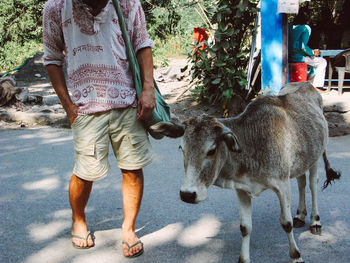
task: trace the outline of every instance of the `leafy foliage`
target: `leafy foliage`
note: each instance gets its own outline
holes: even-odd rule
[[[191,45],[192,40],[193,28],[199,26],[203,27],[206,24],[196,12],[195,8],[199,9],[197,2],[193,0],[140,0],[146,16],[148,31],[155,43],[153,54],[155,58],[156,65],[167,66],[169,61],[169,57],[177,57],[186,55],[188,47]],[[206,0],[201,0],[202,5],[206,10],[211,10],[213,5],[212,1]]]
[[[191,72],[193,81],[197,81],[194,92],[198,99],[205,102],[217,104],[220,103],[224,106],[235,94],[244,98],[246,93],[245,87],[247,83],[246,78],[246,71],[249,58],[249,53],[250,49],[249,40],[251,36],[257,9],[258,0],[218,0],[217,7],[212,20],[217,26],[214,37],[216,42],[211,45],[206,42],[207,46],[204,50],[199,50],[200,44],[196,44],[189,55],[190,60],[192,64]]]
[[[194,65],[193,72],[197,72],[198,78],[205,79],[206,84],[198,85],[196,91],[197,96],[212,102],[224,101],[234,94],[244,93],[246,64],[248,56],[248,42],[251,31],[252,22],[256,12],[256,4],[259,0],[229,0],[223,1],[199,0],[212,23],[217,25],[215,36],[215,45],[209,47],[200,53],[200,57],[192,57]],[[10,69],[21,63],[27,58],[42,50],[41,42],[42,28],[42,12],[45,0],[0,0],[0,71]],[[145,12],[149,33],[156,43],[156,47],[154,51],[157,60],[162,59],[162,64],[166,64],[167,56],[180,55],[192,40],[193,27],[208,27],[195,10],[199,10],[197,0],[140,0]],[[328,42],[340,43],[338,39],[332,35],[340,26],[348,28],[349,20],[346,16],[350,1],[344,0],[314,0],[309,3],[312,14],[312,24],[321,26],[331,22],[334,26],[328,26],[325,32]],[[340,16],[327,19],[333,13],[336,8]],[[332,48],[331,43],[326,48]]]
[[[151,35],[160,39],[166,39],[170,35],[178,35],[176,36],[192,33],[194,27],[202,26],[204,23],[195,11],[194,7],[198,6],[196,0],[141,0],[142,5],[146,16],[148,30]],[[210,8],[212,5],[212,1],[206,0],[202,1],[202,5],[206,8]]]
[[[308,45],[309,46],[314,49],[339,49],[348,48],[348,46],[342,46],[342,35],[350,26],[350,20],[347,16],[350,11],[350,1],[346,0],[312,0],[314,1],[306,2],[302,3],[301,6],[306,7],[309,11],[309,15],[307,23],[312,27],[312,33]],[[290,23],[294,23],[293,22],[295,15],[290,15],[288,19]]]
[[[344,31],[349,29],[350,24],[350,20],[347,16],[350,11],[350,1],[346,0],[314,0],[305,4],[310,11],[310,19],[309,24],[312,28],[312,37],[310,43],[315,48],[339,49],[345,47],[341,47],[342,35]]]
[[[35,54],[40,46],[42,30],[42,12],[45,0],[1,0],[0,5],[0,69],[8,69],[20,63],[26,56]]]
[[[42,11],[46,0],[0,0],[0,71],[2,71],[13,68],[42,49],[41,45],[42,25]],[[202,26],[203,23],[192,7],[197,2],[186,0],[140,0],[144,9],[149,33],[156,43],[155,52],[157,60],[161,59],[164,65],[169,55],[179,55],[186,52],[184,47],[189,45],[192,38],[192,31],[194,26]],[[177,49],[175,52],[170,50],[175,44]],[[203,4],[206,6],[211,5],[211,1],[205,0],[208,4]]]

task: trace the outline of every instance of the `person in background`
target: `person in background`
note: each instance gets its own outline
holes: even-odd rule
[[[141,255],[143,251],[143,245],[135,233],[135,223],[142,200],[144,178],[142,168],[152,162],[153,154],[148,135],[140,121],[150,117],[155,106],[152,50],[153,44],[146,30],[145,17],[139,0],[120,0],[120,4],[125,17],[128,31],[141,70],[143,90],[138,101],[127,57],[125,46],[116,12],[111,0],[48,0],[45,5],[43,16],[43,30],[44,62],[51,81],[71,124],[75,151],[75,164],[69,186],[69,195],[72,212],[72,243],[75,248],[90,248],[94,246],[94,236],[87,228],[85,210],[94,181],[104,178],[109,173],[108,153],[109,145],[111,144],[123,177],[122,188],[124,215],[122,226],[122,249],[125,257],[133,257]],[[66,63],[68,80],[67,85],[63,68]]]
[[[292,26],[289,33],[289,56],[288,58],[290,63],[299,63],[304,62],[308,65],[314,67],[315,72],[313,76],[309,80],[313,85],[316,88],[320,91],[324,91],[324,84],[327,62],[324,58],[320,57],[320,50],[313,50],[307,45],[311,34],[311,27],[307,25],[308,15],[308,11],[306,7],[301,7],[299,12],[295,18]]]

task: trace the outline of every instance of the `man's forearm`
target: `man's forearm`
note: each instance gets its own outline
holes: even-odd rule
[[[63,69],[62,67],[55,65],[47,65],[46,67],[50,80],[55,91],[60,100],[63,107],[66,111],[70,107],[71,107],[73,103],[69,95],[65,80]]]
[[[55,91],[60,100],[63,107],[67,114],[67,116],[71,124],[73,123],[78,113],[78,108],[72,101],[69,95],[65,80],[63,69],[62,67],[55,65],[47,65],[46,67],[50,80]]]
[[[148,88],[154,89],[153,78],[153,61],[152,50],[149,46],[138,51],[137,55],[137,59],[140,67],[142,80],[143,84],[143,88],[149,89]]]
[[[155,106],[155,90],[153,79],[153,61],[152,52],[151,48],[147,47],[142,49],[138,51],[137,55],[137,59],[140,67],[143,86],[143,89],[140,97],[138,101],[138,117],[136,118],[143,120],[148,119],[151,115]]]

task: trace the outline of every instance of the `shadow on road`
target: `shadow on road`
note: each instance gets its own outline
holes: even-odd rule
[[[121,175],[110,152],[110,161],[112,168],[109,176],[95,184],[87,209],[87,218],[89,227],[96,235],[96,247],[88,250],[77,250],[72,247],[70,239],[71,215],[68,199],[68,185],[73,165],[73,153],[72,138],[70,130],[46,128],[48,129],[0,130],[0,208],[0,235],[2,242],[0,249],[0,262],[38,263],[43,262],[57,263],[122,262],[158,262],[185,263],[208,262],[219,263],[237,261],[240,253],[241,237],[239,226],[239,215],[234,191],[210,187],[207,200],[197,205],[184,204],[179,200],[178,193],[183,176],[183,164],[181,153],[178,149],[179,140],[164,139],[160,141],[152,141],[157,157],[154,163],[145,169],[145,189],[142,207],[137,221],[138,233],[145,245],[145,253],[139,258],[132,260],[124,259],[121,252],[121,224],[123,219],[121,193]],[[322,263],[335,262],[349,262],[348,249],[350,245],[350,232],[349,178],[350,136],[331,138],[328,153],[332,165],[343,171],[343,179],[319,194],[319,206],[323,228],[323,236],[313,236],[308,231],[309,217],[304,228],[295,230],[295,237],[305,261]],[[277,197],[271,192],[266,191],[258,198],[253,201],[253,230],[251,242],[251,262],[289,262],[288,245],[285,234],[279,224],[279,205]],[[292,185],[293,201],[292,211],[294,215],[297,205],[297,184],[293,181]],[[325,178],[323,164],[320,163],[320,188]],[[307,208],[311,210],[310,194],[307,194]]]

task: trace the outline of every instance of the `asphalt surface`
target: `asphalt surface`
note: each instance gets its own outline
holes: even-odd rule
[[[0,130],[0,263],[7,263],[84,263],[127,262],[214,263],[237,262],[240,253],[241,239],[237,201],[233,190],[225,190],[212,186],[209,191],[207,200],[197,205],[185,204],[179,200],[179,190],[183,176],[183,161],[181,151],[177,149],[181,140],[167,139],[151,141],[158,158],[145,169],[145,188],[142,206],[137,223],[138,235],[145,244],[145,252],[141,257],[134,259],[126,259],[122,256],[121,245],[122,202],[121,197],[121,175],[111,154],[110,159],[112,168],[109,177],[95,183],[87,208],[87,219],[90,230],[94,231],[96,238],[96,246],[88,250],[77,250],[72,247],[70,238],[71,214],[68,199],[68,185],[73,165],[73,151],[71,130],[42,128],[40,129]],[[294,230],[295,238],[305,262],[311,263],[350,263],[350,258],[350,136],[330,138],[328,156],[333,166],[342,171],[343,178],[322,192],[321,187],[325,177],[323,163],[319,162],[319,207],[323,231],[321,236],[314,236],[307,230],[310,220],[308,215],[305,227]],[[287,237],[279,224],[280,207],[277,197],[272,191],[266,191],[253,201],[253,232],[251,238],[251,263],[285,263],[289,262]],[[294,216],[297,206],[297,187],[296,180],[292,180],[292,210]],[[310,192],[307,187],[307,207],[310,215],[311,205]]]

